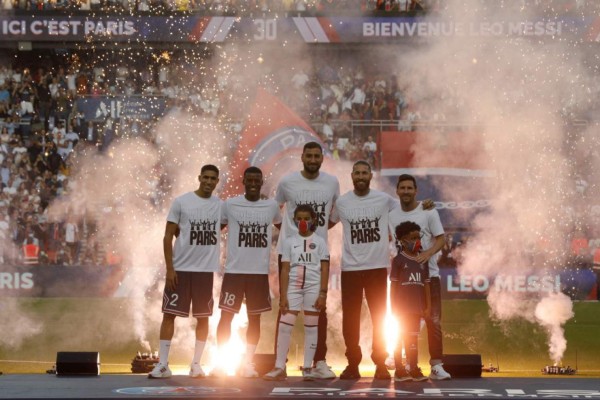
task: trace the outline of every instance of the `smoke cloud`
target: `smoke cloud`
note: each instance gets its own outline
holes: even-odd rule
[[[399,57],[399,69],[411,80],[404,83],[415,106],[426,116],[443,115],[449,126],[453,123],[472,127],[473,132],[480,132],[483,142],[474,162],[483,170],[495,171],[494,178],[483,180],[479,187],[442,187],[442,193],[451,196],[461,189],[466,200],[490,199],[491,205],[487,211],[476,216],[472,222],[473,234],[464,250],[459,273],[497,278],[497,285],[490,288],[488,299],[492,315],[501,321],[519,317],[540,323],[548,329],[551,359],[560,362],[566,346],[562,325],[572,316],[570,298],[542,290],[532,290],[565,263],[568,253],[564,244],[577,222],[569,211],[578,204],[575,186],[577,153],[572,145],[574,141],[564,121],[579,106],[588,104],[591,75],[584,56],[573,43],[562,38],[537,38],[514,35],[493,35],[475,31],[486,20],[506,25],[515,20],[540,20],[540,14],[530,13],[534,8],[508,6],[502,2],[488,2],[489,10],[480,2],[448,1],[442,17],[471,30],[471,34],[443,37]],[[436,156],[430,152],[431,147],[417,144],[414,149],[418,163],[425,162],[429,165]],[[535,283],[522,281],[526,275],[535,275],[541,279]],[[560,306],[552,309],[549,304]]]

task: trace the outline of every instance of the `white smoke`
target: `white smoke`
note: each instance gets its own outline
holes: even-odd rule
[[[4,346],[8,348],[20,348],[24,341],[41,333],[44,325],[40,322],[35,320],[34,314],[24,309],[15,298],[0,298],[0,326],[5,327],[9,327],[11,331],[3,331],[4,334],[0,335],[0,346]]]
[[[564,122],[566,110],[572,110],[573,104],[589,98],[586,88],[592,80],[581,53],[565,38],[535,39],[531,37],[485,34],[480,31],[483,23],[492,22],[507,27],[511,21],[537,20],[541,18],[526,7],[519,9],[500,2],[485,3],[491,7],[486,9],[483,2],[447,1],[440,19],[468,28],[460,34],[432,39],[430,43],[402,55],[398,62],[403,76],[411,77],[404,84],[414,104],[427,120],[436,113],[445,115],[449,124],[472,126],[471,130],[480,133],[483,143],[475,162],[480,168],[496,171],[495,177],[475,188],[442,187],[442,192],[449,194],[462,190],[466,199],[477,200],[482,198],[491,200],[491,208],[470,222],[474,233],[464,251],[459,273],[465,275],[482,275],[492,280],[500,274],[513,282],[519,282],[520,277],[531,274],[544,278],[553,275],[553,268],[563,266],[567,256],[564,244],[575,223],[569,211],[576,200],[574,179],[577,174]],[[532,292],[526,281],[523,292],[490,289],[488,299],[493,317],[504,320],[522,317],[542,324],[548,329],[552,360],[560,360],[565,349],[562,326],[569,317],[559,309],[547,311],[543,323],[535,311],[558,296],[549,290]],[[429,162],[439,157],[417,142],[414,150],[417,163]],[[567,296],[559,296],[566,304],[571,302]],[[450,132],[446,140],[453,140]],[[465,143],[465,150],[473,145]]]
[[[563,326],[568,320],[574,316],[571,299],[567,296],[561,293],[556,293],[544,298],[536,305],[535,316],[538,320],[540,324],[544,326],[548,331],[548,341],[550,357],[556,364],[560,363],[567,346],[567,342],[564,336],[564,331]]]

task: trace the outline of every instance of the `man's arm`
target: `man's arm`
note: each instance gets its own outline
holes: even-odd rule
[[[179,230],[178,225],[172,222],[168,221],[166,224],[164,237],[163,240],[163,249],[165,261],[166,269],[166,281],[165,286],[170,290],[174,290],[177,284],[177,276],[173,264],[173,239],[179,234]]]
[[[422,263],[427,263],[431,257],[443,248],[445,243],[445,238],[444,233],[440,235],[435,237],[435,242],[431,247],[420,252],[416,258],[417,262]]]
[[[314,306],[317,310],[321,310],[325,308],[326,304],[328,287],[329,271],[329,260],[321,260],[320,265],[321,263],[321,274],[320,289],[319,294]]]

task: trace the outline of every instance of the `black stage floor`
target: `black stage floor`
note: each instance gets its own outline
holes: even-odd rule
[[[600,379],[573,376],[565,377],[517,378],[489,377],[473,379],[455,379],[448,381],[404,382],[400,383],[364,378],[356,381],[330,380],[303,382],[300,377],[292,377],[280,382],[267,382],[260,379],[226,378],[215,378],[193,379],[186,376],[174,376],[168,379],[152,380],[141,374],[110,374],[88,377],[23,374],[0,374],[0,399],[188,399],[192,398],[269,399],[359,398],[364,399],[391,398],[416,399],[460,398],[501,399],[600,399]]]

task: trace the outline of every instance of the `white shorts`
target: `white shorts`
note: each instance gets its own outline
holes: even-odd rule
[[[313,307],[318,298],[320,289],[320,285],[314,285],[314,286],[302,288],[292,288],[288,289],[288,298],[289,310],[294,311],[305,311],[318,312],[320,311]]]

